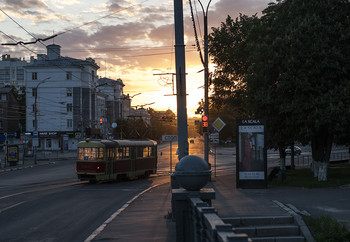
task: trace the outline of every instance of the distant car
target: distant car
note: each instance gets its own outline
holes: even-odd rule
[[[294,154],[299,155],[301,154],[301,148],[297,146],[294,146]],[[291,149],[289,146],[286,150],[285,148],[286,155],[291,155]]]

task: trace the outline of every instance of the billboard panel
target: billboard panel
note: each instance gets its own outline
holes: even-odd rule
[[[237,142],[236,163],[237,187],[246,188],[265,188],[267,185],[267,164],[265,144],[265,125],[263,120],[257,119],[252,120],[246,119],[237,120]]]

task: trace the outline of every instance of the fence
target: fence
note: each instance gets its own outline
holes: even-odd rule
[[[312,162],[312,155],[295,155],[294,158],[294,163],[297,168],[306,168],[311,166]],[[330,156],[330,163],[333,162],[348,161],[350,160],[350,156],[349,152],[332,152]],[[271,159],[268,158],[268,166],[272,167],[275,166],[279,166],[279,158]],[[290,156],[287,156],[286,161],[286,165],[290,164],[291,160]]]
[[[310,155],[298,155],[300,156],[295,156],[295,165],[298,167],[310,167],[312,162],[312,156]],[[345,161],[350,159],[350,155],[349,152],[332,152],[330,156],[330,162],[332,162]]]

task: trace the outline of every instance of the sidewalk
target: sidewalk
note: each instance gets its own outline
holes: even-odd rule
[[[10,171],[15,170],[31,167],[34,165],[38,165],[47,164],[51,162],[55,162],[56,160],[75,159],[76,159],[77,155],[77,151],[62,152],[60,151],[53,151],[51,152],[47,151],[45,152],[39,152],[38,151],[36,164],[33,156],[24,157],[21,153],[20,157],[19,162],[17,162],[16,166],[11,166],[8,162],[5,167],[5,160],[4,153],[3,151],[0,155],[0,172]]]
[[[278,201],[285,204],[289,203],[295,205],[300,211],[305,210],[313,216],[329,215],[341,221],[350,221],[350,188],[318,189],[289,188],[273,187],[266,189],[239,189],[235,188],[235,175],[216,176],[207,186],[215,189],[216,195],[216,199],[212,201],[212,205],[218,212],[219,217],[224,218],[242,216],[258,216],[287,215],[287,212],[278,206],[274,201]],[[123,211],[106,225],[106,227],[95,237],[90,241],[161,241],[176,242],[176,236],[175,223],[170,220],[167,216],[171,211],[171,198],[170,177],[168,183],[158,186],[140,196]]]

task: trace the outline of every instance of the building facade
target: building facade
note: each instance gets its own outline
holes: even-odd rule
[[[67,151],[76,149],[79,140],[86,137],[86,129],[91,128],[100,128],[99,119],[105,115],[105,96],[97,93],[96,88],[98,80],[97,73],[99,67],[93,59],[89,58],[82,60],[61,56],[60,53],[61,46],[53,44],[47,46],[47,55],[42,54],[38,55],[36,59],[32,56],[30,63],[25,66],[26,96],[26,126],[27,132],[33,133],[33,138],[38,137],[34,144],[37,144],[39,150],[60,150]]]
[[[2,87],[0,90],[0,146],[6,143],[13,144],[15,139],[19,137],[20,133],[19,120],[21,111],[17,100],[15,94],[15,89],[11,87]]]
[[[47,53],[31,57],[29,61],[19,58],[13,58],[5,53],[0,62],[0,87],[15,87],[18,94],[23,96],[23,103],[22,112],[25,116],[17,118],[22,120],[20,125],[16,122],[12,122],[10,126],[17,124],[16,132],[18,145],[20,141],[20,136],[17,132],[22,133],[21,137],[28,143],[38,147],[38,150],[47,151],[60,150],[64,151],[75,150],[79,141],[88,137],[95,138],[109,138],[113,131],[113,127],[118,120],[126,119],[130,116],[131,98],[123,93],[124,86],[122,79],[98,78],[97,74],[99,67],[91,57],[84,60],[61,56],[61,46],[54,44],[47,46]],[[0,145],[5,133],[11,135],[13,131],[3,129],[9,125],[5,116],[8,112],[7,107],[0,105],[0,126]]]
[[[18,89],[25,86],[25,78],[24,67],[29,64],[24,59],[18,58],[13,58],[9,55],[7,54],[3,54],[0,63],[0,85],[3,86],[13,86],[17,88]]]

